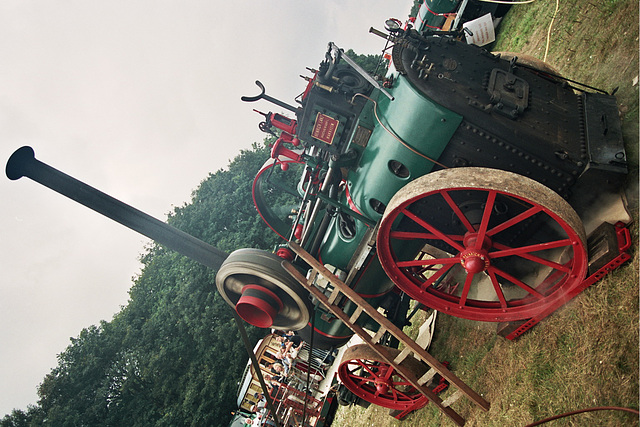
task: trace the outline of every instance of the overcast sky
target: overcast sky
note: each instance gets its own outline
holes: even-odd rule
[[[242,149],[264,137],[257,127],[260,118],[251,108],[269,111],[270,104],[242,104],[240,96],[258,94],[254,81],[260,78],[269,93],[290,103],[304,88],[305,66],[317,67],[330,41],[360,53],[380,53],[384,40],[367,33],[370,26],[381,29],[387,17],[407,18],[412,1],[353,0],[173,1],[51,1],[0,0],[0,159],[3,166],[14,150],[26,144],[34,147],[38,159],[162,220],[175,207],[189,201],[191,193],[209,173],[224,167]],[[110,318],[126,303],[133,276],[139,272],[138,258],[147,239],[25,178],[11,182],[2,175],[0,179],[1,286],[0,305],[0,418],[14,408],[24,409],[37,401],[36,387],[57,363],[56,357],[83,328]]]

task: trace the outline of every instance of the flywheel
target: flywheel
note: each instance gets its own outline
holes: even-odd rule
[[[298,330],[308,324],[310,317],[310,311],[307,300],[308,292],[296,281],[289,274],[281,265],[283,259],[272,253],[257,249],[240,249],[230,254],[221,267],[216,276],[216,285],[220,293],[227,303],[236,309],[237,313],[248,323],[261,328],[271,328],[283,330]]]

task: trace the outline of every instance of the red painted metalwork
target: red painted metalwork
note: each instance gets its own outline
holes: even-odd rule
[[[347,201],[348,204],[350,209],[357,213],[362,215],[362,213],[355,204],[355,203],[352,198],[348,186],[345,186],[345,193]]]
[[[277,113],[269,113],[267,121],[269,123],[273,126],[283,131],[287,136],[287,137],[291,143],[296,132],[297,124],[297,120],[289,118],[281,114]],[[294,145],[299,145],[299,139]]]
[[[302,425],[302,416],[305,415],[305,421],[304,425],[315,426],[320,420],[320,413],[322,409],[322,401],[313,397],[312,395],[296,389],[285,384],[281,384],[278,388],[273,390],[270,395],[273,399],[276,412],[280,420],[288,423],[290,422],[296,425]],[[271,419],[271,413],[267,411],[262,416],[266,419]]]
[[[530,200],[522,196],[492,188],[491,189],[454,187],[417,194],[400,204],[382,220],[378,236],[378,254],[384,269],[397,285],[414,299],[423,304],[448,314],[479,321],[511,321],[530,318],[551,307],[558,307],[568,300],[566,293],[584,280],[587,269],[587,255],[581,235],[560,214],[536,201]],[[501,240],[504,231],[534,217],[546,226],[562,231],[551,240],[517,245]],[[438,255],[417,259],[414,254],[404,258],[398,254],[407,240],[427,241],[448,249],[437,251]],[[478,224],[472,224],[462,212],[461,203],[456,202],[456,193],[465,192],[467,200],[474,197],[486,201],[478,215]],[[550,272],[539,276],[512,274],[503,269],[498,262],[507,257],[512,257],[510,262],[527,263]],[[450,216],[458,221],[458,228],[445,229],[443,225],[436,226],[429,218],[429,213],[436,201],[440,207],[448,208],[451,212],[438,214]],[[519,212],[511,216],[498,210],[496,200],[506,200],[522,206]],[[414,229],[408,231],[396,230],[394,225],[402,219],[414,222]],[[545,258],[546,252],[557,248],[564,251],[562,260]],[[508,287],[518,291],[515,297],[509,296],[505,289],[506,282]],[[485,283],[482,293],[478,289],[478,278]],[[413,209],[420,203],[423,209]]]
[[[421,408],[415,408],[411,407],[401,411],[390,411],[390,415],[399,420],[401,420],[409,414],[415,410],[419,409]],[[438,394],[442,392],[448,388],[449,384],[444,377],[440,377],[438,383],[432,390],[433,394]],[[442,365],[449,367],[449,363],[445,361]]]
[[[283,307],[283,303],[277,295],[263,286],[251,284],[247,284],[242,289],[242,295],[239,299],[235,307],[238,314],[242,319],[255,326],[262,328],[268,328],[272,326],[274,318]]]
[[[567,299],[551,305],[537,315],[526,321],[514,330],[503,336],[510,340],[514,340],[523,334],[549,315],[590,286],[600,280],[605,276],[619,267],[631,258],[631,255],[627,252],[631,246],[631,239],[629,230],[624,223],[618,222],[615,225],[619,254],[613,259],[567,292]]]
[[[302,153],[294,151],[285,147],[284,144],[288,142],[293,143],[293,139],[289,140],[282,136],[277,139],[272,148],[271,153],[271,157],[274,159],[278,159],[282,157],[289,159],[297,163],[302,161]]]
[[[421,6],[421,9],[425,10],[430,14],[434,16],[443,17],[447,18],[448,17],[457,15],[454,13],[439,13],[435,12],[428,7],[426,0]],[[426,24],[425,19],[421,15],[419,10],[417,14],[417,18],[421,26],[431,28],[431,29],[442,30],[443,26],[438,27]],[[426,19],[426,14],[425,17]],[[415,22],[415,17],[414,20]]]
[[[277,249],[276,254],[279,257],[291,262],[295,257],[295,255],[292,250],[286,247],[281,247]]]
[[[308,83],[301,97],[302,100],[306,99],[310,92],[313,87],[314,87],[318,73],[318,71],[316,70],[312,70],[314,74],[314,76],[308,80]]]
[[[275,166],[275,163],[269,162],[264,165],[258,172],[254,180],[252,187],[252,195],[255,207],[263,221],[279,236],[284,240],[288,241],[288,237],[283,235],[274,228],[270,222],[273,219],[271,214],[267,211],[268,212],[263,212],[264,206],[260,206],[256,199],[257,185],[260,179],[262,179],[263,174],[268,173],[271,168]],[[296,163],[301,164],[302,162],[289,159],[279,159],[280,165],[287,164],[287,165]]]
[[[394,410],[418,409],[427,404],[429,400],[406,380],[396,372],[394,368],[378,358],[372,353],[365,351],[362,357],[343,359],[338,369],[338,374],[343,384],[356,395],[371,403]],[[362,350],[369,350],[366,346]]]

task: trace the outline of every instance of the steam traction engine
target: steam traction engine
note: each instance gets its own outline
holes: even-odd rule
[[[614,96],[580,90],[550,72],[544,64],[523,65],[513,55],[506,59],[447,37],[422,37],[410,31],[394,34],[393,65],[397,71],[385,80],[384,87],[357,68],[333,43],[295,106],[285,104],[262,93],[245,101],[267,99],[295,113],[296,119],[269,112],[259,127],[268,132],[281,131],[268,160],[258,173],[253,186],[254,203],[266,223],[285,240],[295,240],[374,306],[389,306],[397,288],[423,304],[449,314],[478,321],[507,322],[528,319],[565,297],[566,291],[587,277],[589,257],[583,221],[603,194],[618,193],[626,173],[625,156]],[[280,271],[280,257],[293,259],[285,243],[273,255],[246,248],[231,254],[217,274],[218,289],[246,320],[257,325],[301,329],[301,335],[310,335],[308,297]],[[319,307],[314,326],[322,346],[343,344],[351,332]]]
[[[18,150],[7,165],[7,175],[13,179],[26,175],[182,253],[218,270],[216,284],[223,297],[248,322],[259,327],[295,330],[315,346],[327,348],[344,345],[354,333],[329,310],[325,309],[282,265],[285,258],[304,274],[310,266],[292,253],[294,241],[373,307],[383,307],[392,323],[403,327],[410,298],[441,312],[477,321],[534,323],[590,284],[610,259],[600,260],[600,231],[589,245],[586,231],[601,230],[598,207],[619,192],[627,171],[615,98],[602,92],[572,85],[538,61],[523,61],[512,55],[496,55],[446,36],[423,36],[414,31],[394,28],[385,38],[393,44],[391,72],[383,79],[369,76],[332,43],[294,106],[268,96],[258,81],[261,93],[244,101],[268,100],[289,113],[267,112],[259,128],[277,136],[269,158],[254,179],[253,196],[258,213],[284,241],[273,253],[249,248],[226,254],[36,161],[29,147]],[[356,374],[346,369],[342,379],[354,392],[388,408],[407,408],[405,400],[421,398],[377,385],[355,381]],[[368,315],[354,316],[359,326],[376,332],[380,325]],[[335,291],[332,281],[320,278],[312,285],[327,297]],[[350,360],[376,359],[366,347],[349,351]],[[351,298],[335,301],[348,316],[360,309]]]
[[[300,329],[299,333],[308,340],[313,330],[316,346],[339,346],[351,338],[352,331],[320,305],[313,314],[305,291],[280,268],[280,257],[296,262],[286,241],[295,241],[374,307],[384,307],[402,327],[406,296],[445,313],[477,321],[511,322],[511,332],[528,321],[521,333],[591,283],[585,279],[603,264],[590,253],[583,221],[593,216],[604,197],[619,192],[627,171],[615,97],[599,91],[587,91],[569,84],[540,61],[508,55],[496,55],[448,37],[426,37],[396,28],[389,38],[393,43],[393,72],[378,81],[368,76],[333,44],[294,106],[268,96],[259,81],[261,93],[244,101],[269,100],[296,116],[265,112],[260,128],[277,136],[269,159],[258,173],[253,186],[254,203],[263,219],[285,242],[273,255],[248,248],[231,253],[216,276],[219,291],[247,322],[260,326]],[[357,322],[375,332],[377,325],[364,315]],[[328,296],[334,289],[325,280],[314,284]],[[350,315],[357,307],[347,299],[342,310]],[[588,223],[590,233],[599,223]]]

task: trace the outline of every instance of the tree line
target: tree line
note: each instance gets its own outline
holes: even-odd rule
[[[248,356],[239,336],[230,308],[215,289],[215,272],[158,244],[151,244],[140,257],[142,267],[130,290],[128,303],[112,319],[83,329],[57,357],[58,363],[37,388],[39,401],[25,410],[15,409],[0,420],[0,427],[70,426],[194,426],[227,425],[236,406],[237,390]],[[269,136],[261,143],[254,143],[251,149],[241,151],[227,167],[209,175],[192,194],[191,202],[175,209],[166,220],[169,224],[229,253],[240,248],[273,249],[280,239],[262,220],[254,207],[251,190],[254,176],[270,155],[270,146],[276,138]],[[371,74],[378,66],[380,55],[359,55],[348,49],[347,54]],[[265,335],[266,331],[244,324],[253,343]]]
[[[15,409],[0,421],[1,427],[44,426],[149,426],[218,425],[226,423],[236,406],[238,382],[248,359],[247,353],[240,339],[229,307],[215,289],[215,271],[154,243],[141,256],[142,268],[130,289],[128,302],[112,319],[84,329],[57,358],[59,363],[43,380],[38,389],[39,401],[25,410]],[[228,252],[245,246],[270,250],[279,239],[262,221],[254,208],[251,193],[252,178],[269,156],[268,141],[241,152],[226,168],[209,175],[193,193],[191,202],[175,209],[166,222]],[[262,330],[245,324],[253,343],[266,333]]]

